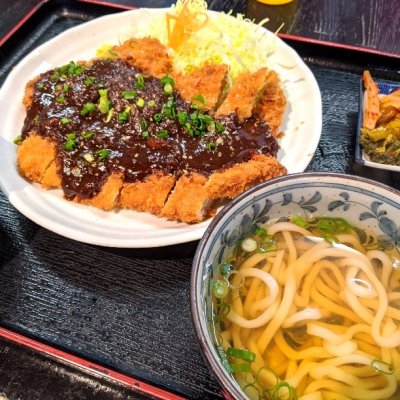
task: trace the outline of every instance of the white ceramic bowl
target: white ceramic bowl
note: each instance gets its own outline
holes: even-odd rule
[[[206,231],[198,246],[193,263],[191,286],[191,303],[194,326],[204,355],[223,388],[227,398],[246,399],[239,386],[231,375],[225,370],[217,353],[211,331],[210,312],[212,285],[213,276],[223,259],[241,239],[249,235],[253,230],[255,225],[279,218],[294,215],[313,216],[331,216],[344,218],[351,224],[366,232],[372,232],[383,247],[396,247],[400,257],[400,192],[387,186],[367,179],[349,175],[320,173],[300,173],[286,176],[269,181],[253,188],[239,196],[220,211]]]

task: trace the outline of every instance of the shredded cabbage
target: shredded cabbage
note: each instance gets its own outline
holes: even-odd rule
[[[185,43],[176,51],[170,49],[175,69],[180,72],[189,72],[194,68],[201,66],[207,61],[215,64],[224,63],[230,67],[230,76],[233,81],[241,72],[254,72],[268,65],[268,57],[274,49],[274,36],[260,27],[267,21],[262,21],[257,25],[239,13],[236,17],[221,12],[210,14],[206,25],[189,36]],[[165,19],[165,14],[154,18],[147,28],[139,33],[141,37],[150,36],[156,38],[168,48],[168,37]],[[202,0],[191,0],[189,9],[194,12],[206,12],[207,4]],[[182,0],[178,1],[171,9],[171,14],[178,10],[182,7]]]

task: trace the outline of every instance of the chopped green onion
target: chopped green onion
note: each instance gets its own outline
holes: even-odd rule
[[[21,135],[18,135],[18,137],[17,135],[13,141],[13,143],[17,145],[21,143],[22,139]]]
[[[40,82],[40,84],[39,82],[37,86],[39,90],[42,90],[44,87],[45,86],[43,82]]]
[[[164,93],[167,94],[171,94],[173,92],[173,88],[172,85],[168,84],[166,84],[165,86],[164,84],[163,90],[164,88]]]
[[[220,122],[216,121],[215,122],[215,128],[218,133],[220,133],[224,132],[225,128]]]
[[[224,350],[223,346],[220,345],[216,347],[217,352],[221,360],[223,366],[228,373],[232,373],[232,370]]]
[[[227,296],[229,289],[227,284],[225,281],[218,279],[214,282],[213,287],[213,293],[216,298],[221,299]]]
[[[192,98],[192,100],[200,102],[204,107],[205,103],[205,98],[200,94],[197,95]]]
[[[178,112],[177,115],[178,121],[180,125],[185,125],[186,121],[187,123],[188,114],[185,112]]]
[[[161,78],[160,82],[161,82],[163,86],[168,85],[172,86],[173,88],[175,83],[173,79],[169,76],[165,76]]]
[[[160,122],[163,118],[163,115],[159,113],[158,114],[154,114],[153,116],[153,120],[156,122]]]
[[[191,108],[197,110],[199,109],[199,106],[196,104],[191,104]]]
[[[376,371],[385,375],[391,375],[394,373],[394,369],[392,365],[381,360],[375,359],[371,362],[371,367]]]
[[[39,115],[37,115],[33,118],[35,119],[33,120],[35,124],[38,124],[39,122]]]
[[[51,80],[53,81],[57,81],[60,77],[60,73],[57,71],[55,71],[52,75]]]
[[[62,117],[60,121],[63,125],[69,124],[71,122],[69,118],[65,117]]]
[[[294,387],[289,384],[289,383],[285,381],[281,381],[276,384],[276,385],[271,396],[272,399],[278,399],[282,398],[282,395],[286,397],[283,397],[288,400],[298,400]],[[282,388],[286,388],[288,390],[283,394],[280,393],[280,392]]]
[[[245,373],[250,372],[250,364],[246,363],[242,363],[240,364],[230,364],[230,366],[233,374],[234,373]]]
[[[235,348],[229,347],[226,352],[227,356],[241,359],[245,361],[251,362],[255,361],[256,355],[256,354],[248,350],[244,349]]]
[[[96,151],[96,153],[99,156],[98,161],[102,161],[110,156],[111,151],[106,149],[103,149]]]
[[[149,100],[151,101],[147,101],[149,102],[147,103],[150,107],[154,107],[156,104],[157,103],[153,100]]]
[[[302,227],[303,228],[308,228],[310,225],[305,219],[298,215],[295,215],[291,217],[291,221],[298,226]]]
[[[69,85],[65,84],[63,86],[63,92],[65,92],[65,93],[69,91],[71,89]]]
[[[110,101],[108,98],[108,89],[99,89],[99,93],[100,97],[98,105],[100,112],[105,114],[109,113],[110,109],[111,102]]]
[[[94,133],[95,132],[90,131],[86,131],[82,134],[82,138],[85,140],[87,140],[93,137]]]
[[[136,86],[138,86],[140,88],[145,88],[144,78],[142,74],[136,74]]]
[[[277,245],[275,240],[272,236],[266,235],[266,236],[261,239],[263,240],[259,243],[258,247],[258,251],[261,253],[264,253],[274,251],[278,250],[277,249]]]
[[[137,96],[137,92],[134,90],[127,90],[122,93],[122,97],[127,100],[133,99]]]
[[[83,107],[80,113],[83,117],[84,116],[96,110],[96,108],[95,104],[88,102]]]
[[[64,103],[65,105],[66,101],[66,100],[64,96],[58,96],[60,97],[56,97],[56,99],[55,99],[57,103]]]
[[[145,100],[143,98],[139,98],[136,103],[137,106],[139,107],[143,107],[145,104]]]
[[[233,264],[229,262],[225,262],[225,263],[221,265],[220,270],[221,275],[226,276],[233,268]]]
[[[245,238],[241,243],[241,247],[244,251],[249,252],[255,251],[257,248],[257,243],[254,239],[250,238]]]
[[[147,139],[150,138],[150,132],[146,130],[142,132],[141,135],[143,139]]]
[[[207,142],[207,144],[206,145],[208,150],[211,151],[215,151],[217,146],[216,145],[214,142]]]
[[[92,85],[95,81],[96,78],[94,77],[87,77],[84,79],[84,83],[87,87],[88,86]]]
[[[254,234],[262,238],[266,236],[267,234],[267,230],[265,228],[261,227],[257,227],[254,232]]]
[[[103,121],[107,123],[110,122],[114,113],[114,108],[111,108],[108,112],[105,120]]]
[[[64,144],[64,149],[68,151],[72,151],[76,148],[77,144],[75,140],[76,139],[68,139]]]
[[[68,134],[67,133],[66,138],[69,140],[76,140],[76,132],[72,132]]]
[[[141,128],[142,130],[146,130],[148,127],[148,123],[146,119],[145,118],[141,118],[140,121]]]
[[[168,131],[164,130],[161,130],[156,133],[156,134],[158,138],[168,138],[168,135],[169,137]]]
[[[129,115],[128,113],[124,111],[124,112],[119,113],[118,116],[118,121],[121,122],[125,122],[129,120]]]
[[[116,53],[113,49],[109,49],[108,52],[109,54],[115,57],[118,56],[117,51]]]

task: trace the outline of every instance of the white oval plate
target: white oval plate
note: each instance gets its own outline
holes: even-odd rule
[[[168,221],[149,214],[125,210],[109,212],[63,200],[62,190],[43,190],[38,185],[29,183],[18,174],[16,160],[16,147],[13,143],[14,138],[21,132],[25,115],[22,100],[26,83],[38,74],[71,61],[89,59],[94,56],[97,48],[102,44],[116,44],[141,29],[154,15],[165,12],[165,9],[139,9],[102,17],[67,30],[34,50],[28,55],[12,70],[0,91],[0,119],[3,123],[0,135],[0,186],[15,208],[34,222],[63,236],[84,242],[103,246],[136,248],[145,247],[157,247],[187,242],[200,239],[211,220],[192,225]],[[304,171],[311,159],[319,141],[322,125],[322,108],[320,91],[313,75],[295,51],[276,37],[275,50],[267,63],[279,73],[288,101],[288,105],[282,129],[286,134],[280,141],[281,148],[277,157],[290,173]]]

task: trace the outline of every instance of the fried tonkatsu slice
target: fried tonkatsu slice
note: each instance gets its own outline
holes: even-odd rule
[[[77,202],[86,205],[90,205],[107,211],[112,209],[117,208],[119,195],[121,191],[123,183],[123,174],[119,173],[114,173],[109,175],[104,183],[101,188],[100,192],[93,197],[86,199],[82,199],[77,196],[73,200]]]
[[[139,211],[148,212],[154,214],[159,215],[164,206],[165,202],[175,183],[175,177],[172,175],[167,175],[159,173],[161,174],[153,174],[149,176],[143,181],[138,181],[130,183],[124,183],[121,192],[119,202],[120,207],[124,208],[133,209]]]
[[[176,220],[188,223],[194,223],[199,222],[210,216],[212,210],[209,209],[207,195],[205,187],[207,180],[206,176],[196,173],[184,175],[178,179],[174,188],[170,194],[164,207],[162,210],[160,215],[171,220]]]
[[[170,73],[172,69],[172,64],[169,56],[168,55],[166,47],[161,44],[159,40],[147,37],[145,38],[133,38],[128,40],[117,46],[114,46],[112,49],[118,56],[132,65],[139,68],[144,72],[148,73],[156,77],[160,78]]]
[[[45,175],[47,170],[56,157],[56,146],[54,142],[47,138],[42,137],[35,132],[31,132],[29,136],[24,139],[18,148],[17,157],[18,168],[21,174],[29,180],[37,183],[41,183]]]
[[[286,99],[280,84],[279,76],[275,71],[271,70],[268,73],[265,89],[262,94],[259,100],[251,112],[258,115],[265,120],[268,124],[274,137],[277,137],[279,133],[279,129],[282,122],[286,106]]]
[[[189,73],[185,74],[179,74],[177,73],[173,75],[175,82],[175,87],[184,99],[188,101],[193,101],[199,105],[204,105],[197,101],[192,99],[201,94],[205,100],[204,107],[211,110],[218,107],[226,93],[228,85],[228,67],[223,64],[213,64],[207,63],[203,66],[195,69]]]
[[[241,73],[234,82],[227,96],[217,111],[217,115],[227,115],[235,111],[241,120],[242,120],[251,116],[253,108],[261,96],[265,88],[267,81],[267,68],[263,68],[255,73]]]
[[[205,186],[207,197],[214,200],[219,199],[228,198],[232,199],[244,191],[257,184],[273,178],[285,175],[287,172],[285,167],[281,165],[275,157],[259,154],[255,154],[250,161],[235,165],[225,170],[213,173],[209,178]]]

